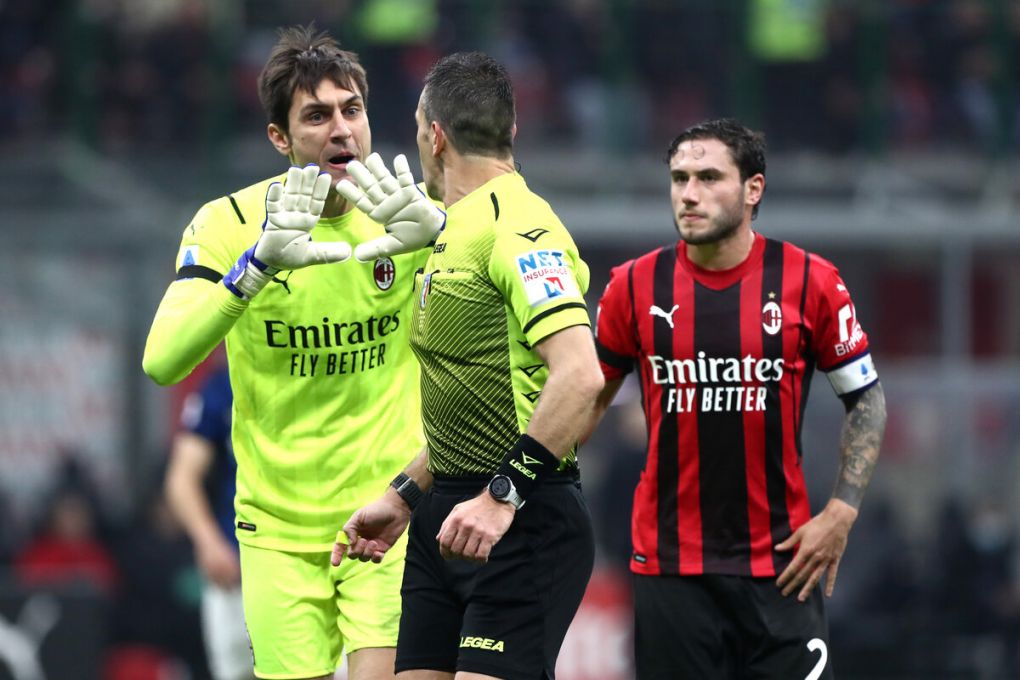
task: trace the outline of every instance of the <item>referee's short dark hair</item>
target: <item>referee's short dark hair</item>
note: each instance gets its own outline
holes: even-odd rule
[[[766,146],[764,133],[752,130],[733,118],[723,118],[699,123],[686,129],[673,139],[666,153],[665,162],[669,165],[679,146],[686,141],[713,139],[720,141],[728,148],[735,164],[739,168],[741,182],[757,174],[766,174]],[[752,210],[752,219],[757,216],[760,201]]]
[[[436,63],[425,77],[422,107],[427,122],[437,121],[456,150],[462,154],[504,157],[512,152],[513,128],[515,121],[515,108],[513,88],[506,68],[487,55],[479,52],[461,52],[444,57]]]
[[[314,23],[305,26],[293,26],[279,30],[279,38],[258,78],[259,97],[269,121],[289,133],[288,116],[295,92],[304,91],[313,94],[323,79],[328,78],[338,86],[358,93],[367,104],[368,88],[366,72],[355,53],[341,49],[340,44],[326,32],[318,32]]]

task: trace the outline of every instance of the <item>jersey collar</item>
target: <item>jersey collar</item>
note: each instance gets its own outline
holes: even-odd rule
[[[762,261],[766,239],[759,233],[755,231],[752,247],[747,257],[740,263],[734,267],[724,270],[711,270],[703,268],[689,259],[685,242],[681,239],[677,243],[677,259],[696,281],[707,287],[717,290],[721,290],[733,285],[754,268]]]

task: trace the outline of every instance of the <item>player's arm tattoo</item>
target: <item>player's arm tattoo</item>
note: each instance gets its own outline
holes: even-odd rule
[[[841,500],[855,508],[859,507],[878,459],[880,447],[886,423],[886,409],[884,393],[881,384],[876,384],[859,396],[850,404],[845,417],[841,434],[841,460],[833,497]]]

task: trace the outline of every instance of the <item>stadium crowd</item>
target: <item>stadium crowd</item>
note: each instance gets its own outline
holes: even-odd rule
[[[1020,5],[984,0],[899,0],[873,4],[831,0],[748,0],[732,3],[605,2],[592,0],[475,3],[463,0],[270,3],[264,0],[207,3],[200,0],[101,0],[53,5],[21,0],[0,3],[0,139],[39,135],[64,127],[106,150],[171,147],[180,136],[200,128],[209,137],[230,130],[255,130],[262,117],[253,84],[278,25],[313,19],[361,55],[373,79],[373,97],[388,104],[375,113],[374,128],[385,138],[408,131],[408,120],[392,113],[412,109],[422,75],[438,55],[465,48],[483,48],[508,65],[518,87],[520,121],[529,141],[541,144],[657,147],[676,127],[726,110],[764,122],[773,150],[804,148],[832,152],[884,149],[971,149],[989,153],[1017,150],[1020,126],[1015,50],[1020,34]]]

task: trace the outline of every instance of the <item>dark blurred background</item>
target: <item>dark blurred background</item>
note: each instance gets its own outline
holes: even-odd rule
[[[882,458],[849,544],[830,609],[834,666],[840,678],[1020,679],[1020,0],[293,0],[0,0],[0,527],[0,679],[99,678],[105,680],[207,677],[197,623],[199,580],[187,541],[161,498],[162,474],[184,387],[157,389],[140,373],[141,348],[156,305],[171,277],[180,234],[202,202],[281,171],[285,163],[268,144],[254,82],[281,25],[314,21],[360,54],[369,74],[374,150],[415,156],[413,115],[422,76],[436,58],[451,51],[481,48],[509,66],[518,96],[518,160],[529,184],[551,202],[575,236],[594,274],[589,299],[593,307],[613,265],[674,239],[663,155],[672,136],[700,119],[731,114],[766,132],[769,144],[768,191],[756,228],[767,235],[789,239],[837,263],[852,293],[887,392],[889,423]],[[630,385],[582,456],[584,477],[600,537],[599,569],[561,658],[560,678],[630,678],[628,538],[630,494],[643,462],[644,426]],[[835,477],[842,406],[821,377],[814,388],[804,433],[805,465],[816,509],[826,501]]]

